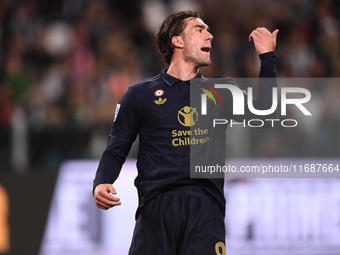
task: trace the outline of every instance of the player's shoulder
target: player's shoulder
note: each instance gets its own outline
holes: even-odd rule
[[[213,76],[209,79],[221,79],[226,80],[233,81],[232,78],[227,76],[221,75],[216,74],[216,75]]]
[[[134,92],[139,93],[146,92],[144,91],[148,90],[154,86],[155,86],[163,82],[163,80],[160,74],[157,75],[151,78],[148,78],[131,86],[132,87],[128,88],[134,90]]]
[[[158,86],[164,82],[160,74],[159,74],[155,76],[141,81],[131,86],[130,86],[128,90],[124,96],[127,98],[132,98],[137,102],[142,105],[144,101],[149,97],[152,90],[154,88]]]
[[[157,75],[151,78],[148,78],[134,85],[133,86],[137,88],[141,88],[146,89],[144,88],[149,87],[159,83],[163,81],[163,80],[160,74]]]
[[[217,75],[215,75],[210,78],[205,78],[206,80],[214,83],[214,82],[218,81],[219,83],[224,82],[222,83],[230,84],[238,86],[232,78],[227,76],[221,75],[215,74]]]
[[[242,88],[230,77],[222,75],[215,75],[210,78],[204,78],[208,80],[204,81],[212,87],[215,88],[218,93],[226,94],[229,96],[231,95],[231,91],[229,89],[225,89],[221,87],[216,87],[215,84],[231,85],[235,86],[240,89]]]

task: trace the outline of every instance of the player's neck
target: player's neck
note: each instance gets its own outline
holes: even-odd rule
[[[189,64],[176,62],[171,62],[171,63],[167,71],[168,74],[179,79],[183,81],[187,81],[193,78],[198,74],[199,70],[199,68],[195,66]]]

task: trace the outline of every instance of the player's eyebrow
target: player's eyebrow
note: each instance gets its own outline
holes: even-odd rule
[[[207,29],[208,32],[210,32],[210,28],[208,26],[202,25],[197,25],[193,28],[196,28]]]

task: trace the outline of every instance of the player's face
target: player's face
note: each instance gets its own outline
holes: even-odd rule
[[[211,46],[211,42],[213,38],[212,34],[209,32],[209,28],[202,20],[198,18],[192,19],[189,18],[186,22],[186,28],[184,29],[182,37],[184,42],[184,57],[186,62],[191,62],[197,66],[197,67],[210,65],[211,61],[210,56]]]

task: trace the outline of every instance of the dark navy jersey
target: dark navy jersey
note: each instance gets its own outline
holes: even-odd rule
[[[214,128],[192,128],[201,114],[199,107],[193,107],[190,103],[190,94],[193,85],[188,81],[182,81],[167,74],[166,70],[162,70],[159,75],[130,87],[120,100],[117,106],[108,144],[99,165],[94,182],[94,188],[100,183],[113,183],[118,176],[133,141],[139,136],[139,149],[137,159],[138,175],[134,181],[138,191],[139,199],[145,203],[159,194],[173,187],[189,185],[199,185],[217,201],[224,212],[225,202],[223,187],[225,181],[221,178],[190,178],[190,147],[197,143],[198,147],[204,143],[206,149],[210,139],[214,136]],[[260,55],[261,63],[260,77],[275,77],[274,67],[275,61],[275,54],[271,52]],[[271,87],[277,84],[267,85],[259,82],[258,97],[262,100],[257,100],[257,109],[268,109],[271,105]],[[223,90],[220,94],[225,104],[219,112],[219,118],[232,119],[240,118],[232,115],[232,96],[229,90]],[[220,139],[218,146],[222,151],[220,160],[224,161],[225,139],[225,131]],[[236,85],[230,78],[219,76],[217,78],[225,79],[227,83]],[[200,73],[194,78],[201,78],[203,83],[206,79]],[[202,159],[206,153],[202,152]],[[210,130],[204,134],[205,129]]]

